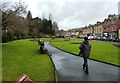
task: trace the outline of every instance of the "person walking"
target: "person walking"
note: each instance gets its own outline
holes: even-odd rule
[[[88,57],[90,56],[91,46],[91,45],[88,40],[88,37],[84,37],[84,40],[81,44],[79,48],[81,51],[80,52],[82,55],[84,61],[83,68],[85,71],[87,75],[89,73],[88,68]]]

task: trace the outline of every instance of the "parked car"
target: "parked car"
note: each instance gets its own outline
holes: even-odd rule
[[[92,39],[92,40],[96,40],[98,38],[95,37],[93,38]]]
[[[107,41],[107,39],[108,38],[104,37],[103,36],[102,41]]]
[[[91,40],[92,40],[93,37],[94,39],[94,36],[89,36],[88,39]]]
[[[97,37],[96,40],[102,40],[102,38],[101,37]]]
[[[110,41],[111,41],[115,40],[112,38],[107,39]]]
[[[116,42],[120,42],[120,39],[115,39],[112,41]]]

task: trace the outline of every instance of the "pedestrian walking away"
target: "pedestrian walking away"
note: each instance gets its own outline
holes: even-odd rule
[[[83,69],[84,69],[86,74],[88,74],[89,73],[88,68],[88,59],[90,55],[91,48],[91,44],[89,42],[87,37],[84,37],[84,40],[81,44],[79,48],[80,50],[80,55],[81,53],[84,61],[83,65]]]

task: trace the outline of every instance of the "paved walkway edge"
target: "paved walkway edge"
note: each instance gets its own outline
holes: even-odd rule
[[[52,59],[50,54],[48,54],[48,55],[51,60],[52,64],[54,68],[54,81],[55,79],[54,83],[57,83],[57,71],[54,63]]]
[[[90,58],[88,59],[96,61],[103,63],[108,64],[113,66],[120,67],[119,65],[117,65],[110,63],[98,60]],[[53,45],[49,42],[49,44],[58,49],[71,54],[77,56],[79,55],[66,51],[61,49]],[[81,57],[80,55],[79,57]],[[118,56],[119,56],[119,55],[118,54]],[[119,62],[118,61],[118,63],[119,63]]]

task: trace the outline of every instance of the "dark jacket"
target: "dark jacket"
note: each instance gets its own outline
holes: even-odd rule
[[[81,44],[79,48],[81,51],[83,55],[83,57],[89,57],[90,56],[91,46],[89,42],[88,41],[81,43]]]

